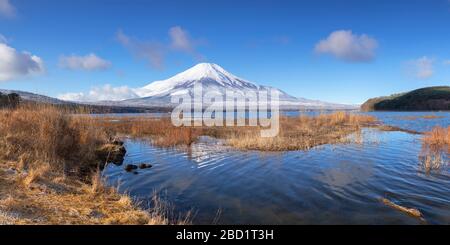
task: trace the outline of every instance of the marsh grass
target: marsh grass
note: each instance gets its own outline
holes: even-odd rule
[[[73,117],[69,114],[64,112],[53,106],[37,106],[23,106],[13,110],[0,110],[0,158],[4,160],[19,162],[18,167],[25,170],[40,167],[42,162],[49,164],[50,170],[62,172],[66,174],[84,174],[91,169],[97,164],[98,160],[95,150],[107,142],[109,137],[106,131],[97,127],[87,118]],[[39,166],[32,166],[35,162]]]
[[[105,160],[98,156],[100,150],[111,144],[114,132],[108,131],[103,127],[99,127],[95,120],[87,116],[73,116],[73,110],[67,111],[57,107],[46,105],[23,105],[16,108],[9,108],[0,110],[0,224],[167,224],[176,220],[168,220],[166,214],[160,213],[161,207],[143,210],[126,195],[120,194],[113,188],[106,187],[101,177],[99,170]]]
[[[437,119],[444,118],[444,116],[440,116],[432,114],[428,115],[416,116],[401,116],[395,117],[402,120],[410,120],[427,119]]]
[[[440,170],[444,166],[448,165],[448,161],[450,154],[450,126],[445,128],[438,126],[429,131],[430,132],[425,132],[422,138],[422,150],[419,156],[419,160],[423,168],[427,173],[434,170]]]
[[[120,118],[114,118],[108,117],[106,118],[97,118],[96,123],[100,128],[104,128],[108,132],[115,134],[120,134],[135,137],[150,137],[155,145],[163,147],[167,147],[179,145],[191,145],[201,134],[202,130],[201,128],[187,127],[176,127],[172,125],[170,118],[165,117],[161,118],[132,117]]]
[[[449,147],[449,154],[450,152],[450,126],[446,128],[445,128],[439,126],[435,127],[430,131],[425,133],[423,138],[423,142],[427,145],[429,146],[440,147]]]
[[[362,115],[356,115],[344,112],[337,112],[330,114],[322,114],[314,117],[308,116],[301,116],[296,118],[284,117],[280,118],[280,132],[278,136],[271,138],[264,138],[259,136],[259,131],[254,131],[240,132],[235,134],[231,134],[226,138],[231,146],[242,149],[273,151],[298,150],[307,150],[316,146],[326,144],[347,143],[351,141],[350,135],[355,133],[355,139],[354,143],[363,142],[360,138],[361,130],[364,126],[369,126],[377,121],[374,117]]]
[[[344,143],[349,141],[348,136],[353,133],[358,133],[363,127],[375,125],[377,119],[371,116],[354,114],[343,112],[337,112],[330,114],[323,114],[316,116],[280,117],[280,132],[278,136],[271,138],[262,138],[259,132],[265,128],[258,126],[222,126],[208,127],[204,126],[198,127],[177,127],[173,126],[169,118],[161,118],[161,119],[137,117],[131,118],[101,118],[97,119],[98,125],[109,131],[136,137],[146,137],[151,138],[153,143],[157,146],[166,147],[181,145],[191,145],[199,136],[204,135],[213,137],[223,139],[230,145],[236,148],[246,150],[283,151],[288,150],[306,150],[319,145],[331,143]]]

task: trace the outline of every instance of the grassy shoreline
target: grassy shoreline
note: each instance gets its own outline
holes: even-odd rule
[[[353,133],[360,133],[363,127],[374,127],[379,125],[376,118],[371,116],[353,114],[345,112],[337,112],[330,114],[323,114],[316,116],[280,117],[280,132],[278,136],[271,138],[264,138],[260,136],[260,131],[265,128],[258,126],[240,126],[208,127],[204,126],[194,127],[177,127],[173,126],[169,118],[163,118],[159,119],[140,117],[114,118],[115,117],[97,118],[96,121],[98,127],[103,127],[107,131],[139,138],[147,138],[151,139],[154,145],[162,147],[169,147],[181,145],[190,145],[196,141],[199,136],[210,136],[216,138],[225,140],[227,144],[238,149],[243,150],[279,151],[300,150],[307,150],[313,147],[325,144],[345,143],[348,142],[347,136]]]
[[[140,117],[118,118],[100,118],[78,115],[50,106],[29,105],[0,110],[0,224],[190,224],[190,215],[173,218],[165,203],[156,197],[151,200],[151,209],[145,211],[127,195],[118,193],[116,189],[104,186],[99,173],[106,162],[120,163],[123,159],[125,150],[121,142],[115,139],[119,135],[129,135],[136,138],[150,138],[155,146],[170,147],[182,145],[188,146],[195,142],[199,136],[205,135],[225,140],[228,145],[241,150],[284,151],[293,150],[307,150],[318,145],[349,143],[349,135],[361,133],[363,127],[372,127],[387,131],[401,131],[401,129],[380,124],[375,117],[341,112],[314,116],[284,117],[280,118],[280,134],[274,138],[262,138],[259,133],[262,127],[174,127],[169,118],[156,119]],[[428,149],[442,149],[450,146],[450,128],[436,128],[422,136],[424,146]],[[434,169],[440,158],[426,156],[423,161],[426,168]]]
[[[128,195],[120,194],[113,188],[105,187],[100,176],[100,170],[107,161],[120,160],[124,153],[123,146],[113,139],[115,135],[94,124],[91,118],[79,117],[74,117],[60,109],[50,106],[33,105],[20,107],[15,109],[4,109],[0,111],[0,224],[184,224],[189,223],[188,218],[172,219],[162,203],[158,198],[153,198],[151,210],[143,210]]]

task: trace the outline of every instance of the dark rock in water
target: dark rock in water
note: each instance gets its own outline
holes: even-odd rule
[[[114,139],[113,141],[112,139],[112,144],[122,146],[124,145],[124,142],[116,139]]]
[[[6,174],[11,175],[16,175],[18,173],[16,169],[12,168],[8,168],[10,169],[6,170]]]
[[[150,164],[143,163],[139,165],[139,168],[142,169],[147,169],[152,167],[154,167]]]
[[[96,218],[99,219],[106,217],[106,215],[101,212],[96,210],[92,210],[88,215],[90,217]]]
[[[97,151],[97,155],[99,159],[103,162],[107,163],[111,163],[111,162],[117,165],[119,165],[123,164],[124,158],[126,154],[126,150],[123,144],[123,142],[116,140],[114,140],[109,143],[104,145],[99,149]]]
[[[126,170],[124,171],[130,172],[134,170],[138,169],[138,166],[137,166],[133,164],[127,164],[124,169]]]

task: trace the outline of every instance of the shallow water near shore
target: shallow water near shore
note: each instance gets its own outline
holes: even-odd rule
[[[158,148],[144,141],[128,139],[124,142],[128,152],[124,164],[152,163],[153,167],[149,169],[139,170],[137,175],[125,172],[122,166],[108,165],[104,172],[109,185],[119,186],[119,191],[128,193],[142,202],[143,207],[155,192],[172,204],[176,214],[192,210],[196,213],[193,224],[212,224],[216,218],[219,224],[425,224],[450,224],[450,170],[448,166],[449,159],[447,154],[443,159],[447,164],[439,169],[427,173],[421,166],[419,158],[421,151],[420,135],[414,135],[402,132],[383,132],[373,129],[366,129],[363,134],[364,142],[360,144],[345,144],[320,146],[308,151],[277,152],[239,151],[224,145],[221,141],[205,137],[188,148]],[[419,131],[428,130],[436,125],[445,126],[450,125],[450,113],[434,113],[439,118],[410,120],[404,116],[417,116],[433,114],[417,112],[411,113],[377,112],[372,114],[387,124]],[[384,205],[380,200],[382,196],[402,206],[420,209],[423,214],[425,222]]]

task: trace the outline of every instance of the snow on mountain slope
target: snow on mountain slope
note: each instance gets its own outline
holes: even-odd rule
[[[345,108],[348,106],[328,103],[325,102],[294,97],[278,89],[266,86],[261,86],[236,76],[230,73],[218,65],[209,63],[201,63],[193,67],[166,80],[156,81],[149,84],[141,88],[134,89],[134,92],[141,97],[118,102],[122,105],[145,106],[173,106],[170,102],[171,96],[187,94],[193,96],[195,84],[202,84],[203,93],[216,94],[225,98],[226,91],[231,91],[237,94],[244,94],[248,92],[252,92],[276,90],[279,94],[279,100],[280,106],[284,107],[288,106],[294,108],[304,107],[313,108],[321,107],[336,108]]]
[[[76,103],[108,106],[131,107],[173,107],[178,104],[171,103],[172,96],[190,95],[193,99],[195,84],[202,85],[203,94],[207,93],[219,96],[226,100],[226,92],[230,91],[236,94],[244,95],[250,92],[257,93],[263,91],[267,92],[270,101],[270,91],[273,90],[277,91],[279,95],[279,104],[281,109],[298,109],[302,108],[315,109],[353,109],[357,107],[353,106],[329,103],[320,101],[294,97],[278,89],[266,86],[261,86],[236,76],[228,72],[221,67],[215,64],[205,63],[201,63],[166,80],[156,81],[140,88],[133,89],[133,91],[139,98],[117,101],[81,102],[70,102],[28,92],[0,89],[0,93],[17,93],[25,100],[55,104],[67,104]],[[204,103],[203,106],[208,106],[208,103]]]
[[[160,81],[156,81],[142,88],[136,90],[137,94],[142,97],[159,96],[167,95],[169,92],[171,93],[188,88],[193,87],[194,83],[199,81],[203,81],[202,85],[214,85],[212,87],[219,87],[237,90],[242,89],[258,89],[257,85],[237,77],[215,64],[206,63],[202,63],[193,67],[166,80]]]

